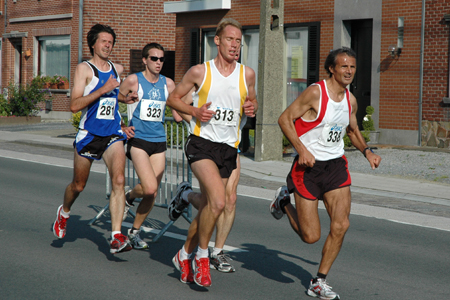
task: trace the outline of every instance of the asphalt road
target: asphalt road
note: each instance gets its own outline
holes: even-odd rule
[[[57,240],[51,231],[57,208],[61,203],[65,187],[71,179],[72,172],[70,168],[47,165],[0,157],[0,235],[2,242],[0,248],[0,299],[230,299],[312,299],[305,294],[310,279],[317,271],[322,246],[328,231],[328,219],[324,211],[320,210],[322,225],[322,239],[315,245],[304,245],[291,229],[286,218],[276,221],[268,212],[268,201],[249,197],[239,197],[235,225],[226,245],[237,249],[231,252],[237,271],[231,275],[212,271],[213,285],[208,289],[180,283],[178,279],[179,274],[173,267],[171,260],[182,244],[189,223],[181,219],[169,229],[170,234],[151,244],[149,251],[133,251],[116,255],[110,254],[108,241],[110,233],[109,216],[105,216],[92,226],[87,226],[88,222],[105,203],[104,174],[92,173],[85,190],[73,206],[72,215],[68,222],[68,232],[64,240]],[[352,215],[350,228],[341,252],[328,277],[330,283],[343,299],[447,299],[450,289],[447,283],[450,279],[450,261],[447,248],[450,243],[450,232],[397,223],[381,219]],[[166,210],[155,207],[145,225],[158,228],[168,221]],[[154,233],[147,232],[142,237],[150,243]],[[124,232],[131,221],[129,217],[124,224]]]

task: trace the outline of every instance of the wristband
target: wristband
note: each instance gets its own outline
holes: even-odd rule
[[[366,150],[370,150],[373,154],[374,153],[372,149],[370,147],[366,147],[363,151],[362,154],[363,152],[364,157],[366,157]]]

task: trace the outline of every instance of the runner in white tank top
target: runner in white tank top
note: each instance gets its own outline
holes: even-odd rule
[[[345,47],[331,51],[325,62],[325,69],[330,77],[307,88],[282,114],[279,119],[279,124],[283,132],[298,153],[287,179],[289,189],[285,186],[279,188],[270,206],[271,213],[277,219],[281,219],[284,214],[288,215],[291,226],[304,242],[309,244],[317,242],[320,238],[321,228],[318,212],[318,200],[322,198],[330,218],[330,230],[322,251],[322,257],[316,277],[311,280],[307,295],[324,299],[340,299],[339,295],[327,283],[326,278],[341,248],[345,234],[349,226],[349,218],[351,202],[350,186],[351,182],[344,153],[343,136],[345,130],[353,145],[365,155],[373,170],[380,164],[381,158],[370,150],[359,130],[356,117],[357,107],[357,102],[355,98],[346,87],[352,83],[356,69],[356,56],[353,50]],[[295,201],[295,208],[291,202],[289,193],[294,193]]]
[[[196,120],[191,122],[191,135],[186,143],[185,150],[192,170],[199,182],[205,204],[191,224],[188,237],[183,247],[173,258],[173,262],[176,268],[181,271],[180,282],[194,282],[201,286],[207,287],[211,285],[211,278],[209,268],[208,245],[218,218],[226,205],[226,196],[225,187],[232,170],[236,167],[237,147],[240,139],[239,126],[244,114],[253,118],[257,109],[257,105],[255,89],[255,73],[251,68],[242,66],[235,61],[235,57],[239,50],[242,40],[242,29],[240,24],[232,19],[223,19],[218,25],[214,41],[218,48],[218,55],[210,65],[214,65],[212,75],[208,75],[204,64],[194,66],[188,71],[167,100],[167,105],[182,113],[191,115]],[[181,100],[186,94],[190,93],[193,88],[198,92],[198,96],[192,107]],[[219,91],[219,96],[214,89],[220,88],[217,83],[225,78],[228,89]],[[214,86],[207,92],[208,76],[214,81]],[[246,85],[247,93],[245,98],[241,85]],[[198,250],[194,258],[190,256],[198,245]]]

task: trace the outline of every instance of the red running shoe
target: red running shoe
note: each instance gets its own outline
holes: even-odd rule
[[[210,268],[210,262],[208,257],[206,258],[200,258],[198,261],[196,258],[192,260],[192,267],[194,274],[194,282],[198,285],[203,287],[207,287],[211,286],[212,282],[211,283]]]
[[[176,269],[180,271],[181,272],[180,281],[183,283],[192,283],[194,282],[193,275],[191,267],[191,259],[187,259],[182,261],[180,259],[180,251],[176,252],[178,253],[173,257],[172,261]]]
[[[131,244],[128,238],[124,235],[120,233],[116,234],[115,234],[110,244],[110,253],[114,254],[123,252],[130,251],[132,248]]]
[[[52,227],[54,235],[59,239],[65,238],[64,237],[66,233],[66,223],[68,218],[66,218],[61,215],[61,210],[63,209],[63,205],[61,205],[57,210],[57,216],[55,221]]]

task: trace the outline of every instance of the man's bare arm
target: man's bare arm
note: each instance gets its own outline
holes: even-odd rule
[[[302,93],[300,95],[281,115],[278,120],[278,124],[286,137],[299,154],[299,164],[304,166],[311,167],[315,164],[315,158],[306,148],[299,138],[294,125],[294,121],[305,115],[308,111],[313,110],[317,113],[320,96],[320,88],[314,85],[309,87]]]

